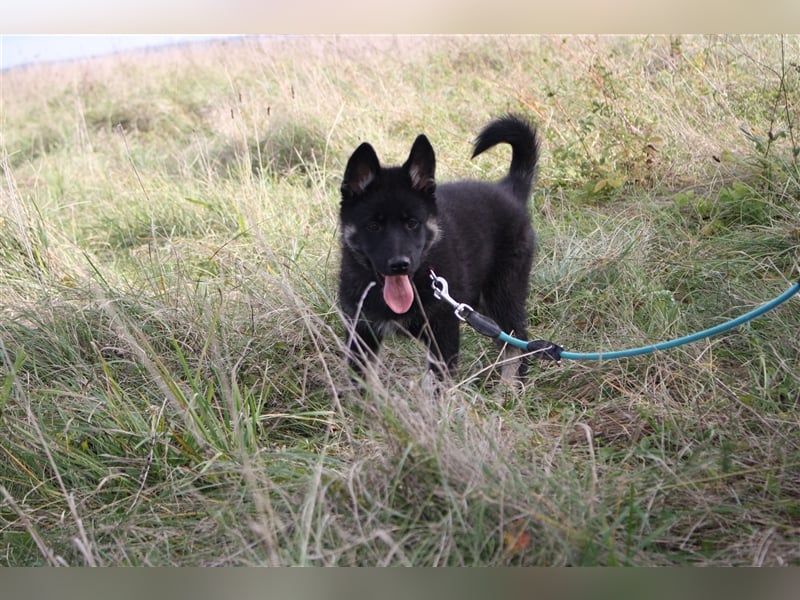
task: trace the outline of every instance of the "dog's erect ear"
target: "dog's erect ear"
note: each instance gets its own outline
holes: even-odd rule
[[[341,186],[342,196],[349,197],[362,194],[366,189],[377,177],[380,170],[379,160],[375,151],[371,145],[365,142],[355,150],[348,161]]]
[[[403,167],[409,174],[412,184],[412,188],[419,191],[433,191],[435,188],[435,156],[433,148],[425,135],[419,135],[413,145],[408,158]]]

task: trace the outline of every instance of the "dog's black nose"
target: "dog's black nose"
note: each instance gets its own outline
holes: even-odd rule
[[[410,259],[404,256],[400,256],[389,260],[388,266],[391,275],[399,275],[408,273],[411,263]]]

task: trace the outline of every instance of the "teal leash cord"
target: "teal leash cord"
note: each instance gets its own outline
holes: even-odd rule
[[[800,281],[795,283],[778,297],[736,318],[708,329],[672,340],[625,350],[604,352],[583,353],[567,351],[557,344],[543,340],[524,341],[514,337],[502,331],[494,321],[478,313],[468,305],[456,302],[449,297],[447,283],[444,278],[436,276],[431,268],[430,274],[435,296],[448,302],[453,306],[457,317],[473,326],[478,332],[525,351],[537,354],[542,358],[558,361],[562,358],[581,361],[597,361],[619,359],[647,354],[676,347],[716,335],[739,326],[772,310],[792,297],[800,291]]]
[[[652,345],[618,351],[590,353],[580,353],[565,351],[561,351],[561,357],[573,360],[608,360],[636,356],[672,348],[717,335],[723,332],[739,326],[777,307],[800,291],[800,282],[797,282],[781,295],[757,308],[729,321],[702,331],[672,340],[659,343]]]

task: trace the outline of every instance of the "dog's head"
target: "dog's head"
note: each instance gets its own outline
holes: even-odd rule
[[[409,310],[413,302],[412,277],[422,265],[426,252],[437,241],[439,234],[436,216],[435,181],[435,156],[431,144],[423,134],[415,140],[406,163],[399,167],[382,167],[375,151],[369,143],[362,143],[348,160],[341,188],[342,197],[340,215],[343,244],[363,266],[372,270],[382,281],[386,304],[396,313],[402,314]]]

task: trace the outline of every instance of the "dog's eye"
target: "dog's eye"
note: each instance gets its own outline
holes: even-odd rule
[[[420,223],[421,222],[416,219],[412,218],[410,218],[406,220],[406,225],[407,229],[411,230],[415,230],[419,227]]]
[[[367,223],[366,227],[367,231],[375,233],[381,231],[382,228],[380,222],[376,221],[377,220],[372,220]]]

